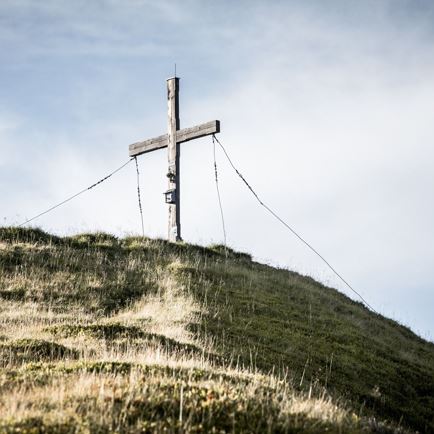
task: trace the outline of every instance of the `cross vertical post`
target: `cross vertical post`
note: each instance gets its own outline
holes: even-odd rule
[[[179,111],[179,77],[175,77],[167,79],[168,120],[168,162],[169,166],[167,175],[169,179],[168,185],[169,191],[172,191],[173,201],[169,205],[168,237],[169,241],[174,242],[181,241],[180,208],[180,147],[177,141],[177,132],[180,128]]]

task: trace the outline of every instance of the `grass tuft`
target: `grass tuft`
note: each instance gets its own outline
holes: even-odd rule
[[[132,339],[139,338],[143,338],[147,335],[143,330],[136,326],[126,325],[116,322],[117,323],[95,324],[82,325],[76,324],[64,324],[51,326],[43,330],[59,337],[69,337],[86,336],[99,339],[106,339],[127,338]]]
[[[30,339],[19,339],[21,340],[9,341],[0,343],[0,361],[1,365],[13,364],[37,360],[73,359],[78,358],[79,355],[77,351],[66,347],[57,343],[42,340]]]
[[[15,243],[13,244],[23,243],[36,244],[34,243],[49,244],[57,244],[62,242],[61,238],[50,234],[46,232],[39,228],[35,228],[9,227],[0,227],[0,242]]]

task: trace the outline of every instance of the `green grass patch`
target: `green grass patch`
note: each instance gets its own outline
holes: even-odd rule
[[[0,343],[0,361],[3,366],[12,363],[20,363],[37,360],[73,359],[78,357],[79,355],[77,351],[56,343],[43,340],[31,339],[20,339],[18,340],[8,341]]]
[[[11,243],[26,243],[33,244],[37,243],[48,244],[57,244],[62,242],[62,239],[56,236],[49,234],[41,229],[39,228],[8,227],[0,227],[0,241]]]
[[[139,327],[131,325],[126,325],[116,322],[117,323],[93,324],[82,325],[80,324],[64,324],[47,327],[45,330],[55,336],[64,337],[86,336],[99,339],[110,339],[125,338],[134,339],[147,337],[147,334]]]

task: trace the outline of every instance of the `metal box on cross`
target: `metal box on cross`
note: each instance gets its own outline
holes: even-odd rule
[[[168,190],[164,193],[165,197],[165,203],[168,204],[176,204],[176,189],[173,188]]]

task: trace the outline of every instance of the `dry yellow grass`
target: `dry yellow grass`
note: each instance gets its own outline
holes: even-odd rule
[[[201,304],[193,295],[186,280],[177,277],[186,267],[198,271],[202,264],[195,256],[187,258],[179,253],[166,254],[155,240],[132,240],[128,245],[129,252],[115,261],[111,237],[102,238],[86,248],[89,238],[83,240],[78,236],[71,245],[58,245],[54,242],[0,242],[0,252],[4,267],[0,272],[0,397],[0,432],[58,432],[62,433],[113,432],[291,432],[295,430],[310,432],[333,432],[370,430],[369,421],[363,421],[340,403],[336,403],[322,390],[307,394],[294,391],[291,379],[262,373],[252,365],[241,369],[235,362],[219,356],[213,342],[214,336],[200,337],[192,331],[190,326],[209,313],[207,296]],[[118,288],[127,288],[131,295],[130,299],[124,299]],[[204,279],[202,283],[205,293],[209,283]],[[393,431],[384,425],[383,432]]]

